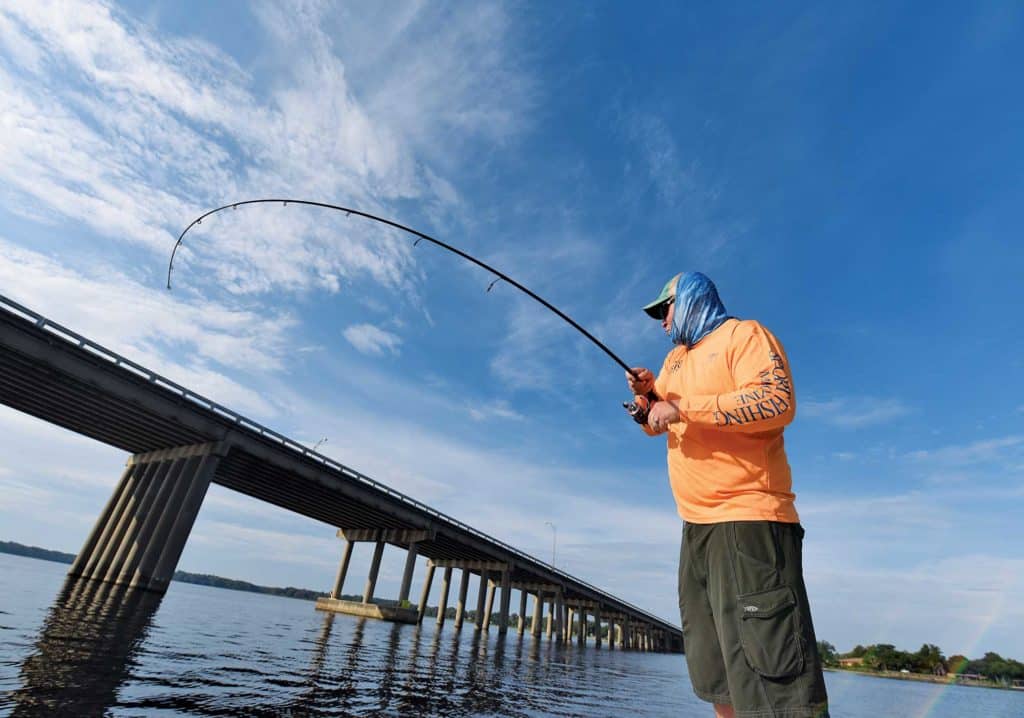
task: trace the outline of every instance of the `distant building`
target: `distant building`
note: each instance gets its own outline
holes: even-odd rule
[[[988,679],[985,675],[973,673],[961,673],[957,675],[957,680],[972,681],[983,681]]]
[[[846,667],[846,668],[858,666],[863,664],[863,657],[849,657],[847,658],[839,658],[839,663],[841,667]]]

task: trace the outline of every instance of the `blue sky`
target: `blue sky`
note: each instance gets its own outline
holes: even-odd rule
[[[700,269],[714,278],[731,313],[760,320],[781,337],[791,360],[800,407],[786,438],[806,538],[805,571],[819,636],[846,651],[856,643],[939,644],[947,653],[995,650],[1021,658],[1024,584],[1024,398],[1012,387],[1024,368],[1024,339],[1019,331],[1024,99],[1016,89],[1022,58],[1021,8],[1011,3],[912,3],[706,7],[619,4],[261,3],[54,3],[8,2],[0,12],[0,286],[4,294],[298,440],[321,444],[324,453],[538,556],[548,557],[555,523],[559,566],[674,621],[678,524],[667,483],[663,442],[637,432],[618,405],[627,396],[620,368],[553,316],[487,275],[447,254],[367,223],[300,207],[243,209],[197,227],[177,267],[173,293],[162,288],[168,254],[180,229],[206,208],[234,200],[280,194],[357,206],[417,227],[489,261],[571,314],[631,363],[657,368],[668,348],[658,326],[638,311],[677,270]],[[3,409],[0,538],[76,552],[119,475],[124,454]],[[333,529],[213,487],[179,567],[274,584],[328,587],[341,549]],[[402,557],[387,552],[380,594],[396,593]],[[367,551],[356,551],[352,576],[363,575]]]

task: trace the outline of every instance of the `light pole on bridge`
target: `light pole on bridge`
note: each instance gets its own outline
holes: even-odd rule
[[[556,525],[549,521],[546,521],[545,524],[551,528],[553,532],[552,545],[552,555],[551,564],[554,569],[555,566],[556,549],[557,537],[557,529]]]

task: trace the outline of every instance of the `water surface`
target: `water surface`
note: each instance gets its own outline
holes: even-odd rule
[[[310,602],[174,582],[164,599],[129,593],[101,584],[65,584],[65,565],[0,554],[0,715],[217,716],[585,716],[589,717],[708,716],[713,713],[691,693],[682,655],[596,650],[509,634],[505,640],[469,627],[454,632],[450,620],[440,632],[430,618],[420,628],[316,612]],[[950,687],[831,673],[826,678],[835,718],[874,718],[878,716],[1024,718],[1024,694],[974,688]]]

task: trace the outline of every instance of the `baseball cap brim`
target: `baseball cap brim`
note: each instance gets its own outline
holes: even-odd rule
[[[674,297],[676,287],[680,274],[677,274],[666,283],[657,298],[642,309],[652,318],[657,319],[661,319],[663,315],[660,308],[663,304]]]

